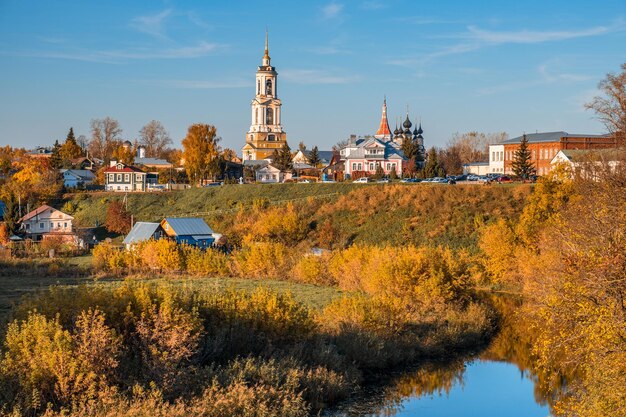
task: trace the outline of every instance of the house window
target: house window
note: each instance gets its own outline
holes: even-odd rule
[[[130,178],[129,174],[124,174],[124,181],[127,182],[131,179]]]
[[[26,226],[26,230],[30,230],[30,224],[28,223],[26,223],[25,228]]]
[[[358,164],[354,163],[352,165],[352,171],[356,171],[357,169],[357,165]]]
[[[121,182],[122,180],[122,174],[117,174],[117,182]]]
[[[387,163],[387,171],[391,170],[390,169],[390,165],[391,167],[390,163]]]
[[[360,163],[358,163],[358,171],[361,171],[362,169],[362,164]]]
[[[64,223],[64,228],[67,228],[67,222]]]
[[[374,170],[374,165],[375,164],[371,163],[369,165],[369,170],[372,171]]]
[[[109,182],[114,182],[114,174],[109,174]]]
[[[43,222],[40,222],[39,224],[39,228],[42,229],[44,229],[45,226]]]
[[[275,180],[276,180],[276,174],[272,174],[272,179]]]

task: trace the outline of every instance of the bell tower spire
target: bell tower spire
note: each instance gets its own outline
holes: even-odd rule
[[[271,60],[269,55],[268,36],[268,30],[266,26],[266,28],[265,47],[263,59],[263,66],[270,66],[270,62]]]

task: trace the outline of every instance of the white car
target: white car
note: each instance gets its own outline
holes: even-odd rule
[[[353,181],[355,183],[369,183],[370,181],[368,177],[362,177],[358,179]]]

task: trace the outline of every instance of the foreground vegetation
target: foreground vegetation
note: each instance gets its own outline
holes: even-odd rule
[[[370,296],[356,294],[335,298],[322,311],[299,303],[288,293],[281,294],[264,288],[248,291],[130,280],[120,285],[97,285],[57,288],[28,299],[13,313],[15,318],[7,331],[0,371],[0,390],[5,412],[54,415],[69,411],[76,415],[266,415],[291,416],[314,414],[346,397],[360,384],[393,367],[426,358],[447,356],[485,342],[493,330],[493,321],[487,310],[459,293],[454,302],[439,309],[428,308],[382,295]]]

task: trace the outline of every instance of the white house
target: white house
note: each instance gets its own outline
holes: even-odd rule
[[[285,174],[275,167],[271,165],[267,165],[267,166],[260,168],[255,171],[256,175],[256,181],[262,183],[282,183],[285,179]]]
[[[471,162],[463,165],[463,173],[467,175],[467,174],[480,175],[485,175],[490,172],[490,166],[489,162]]]
[[[504,164],[505,155],[504,152],[504,145],[500,144],[494,145],[489,145],[489,156],[488,173],[498,173],[503,174],[505,173]]]
[[[35,240],[40,240],[49,235],[59,235],[57,236],[69,235],[74,236],[72,223],[73,217],[47,205],[43,205],[27,214],[19,220],[23,232],[25,232],[27,238]]]
[[[564,165],[571,169],[572,175],[579,174],[590,178],[594,178],[594,171],[605,168],[613,171],[618,167],[620,163],[626,159],[626,152],[615,148],[609,148],[605,149],[577,150],[559,150],[550,162],[552,168],[558,165]]]
[[[64,184],[65,188],[72,188],[83,187],[92,184],[95,179],[95,176],[93,172],[89,170],[67,169],[61,171],[63,176]]]

